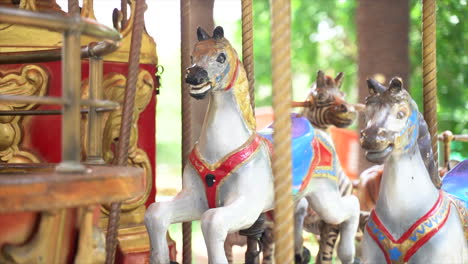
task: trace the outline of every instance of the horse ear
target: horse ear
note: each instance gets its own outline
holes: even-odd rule
[[[342,73],[341,71],[335,78],[335,84],[338,89],[341,88],[342,83],[344,75],[343,71]]]
[[[319,70],[317,73],[316,86],[318,88],[326,87],[325,86],[325,76],[323,71]]]
[[[199,27],[197,29],[197,35],[198,41],[201,41],[209,39],[211,37],[208,34],[203,28]]]
[[[224,37],[224,31],[222,27],[220,26],[218,26],[214,29],[213,34],[213,38],[215,39],[219,39]]]
[[[382,93],[387,89],[384,86],[375,80],[371,78],[367,80],[368,88],[369,88],[369,92],[372,96],[373,95],[377,93]]]
[[[390,82],[389,86],[389,90],[392,92],[400,92],[402,90],[403,84],[402,79],[399,77],[394,77]]]

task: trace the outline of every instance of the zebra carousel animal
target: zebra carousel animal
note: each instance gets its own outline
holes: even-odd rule
[[[344,172],[336,154],[329,130],[330,126],[342,128],[348,127],[356,119],[357,113],[353,105],[346,102],[345,95],[340,89],[345,75],[341,72],[334,78],[325,75],[322,71],[318,71],[316,80],[306,100],[305,106],[301,112],[300,115],[308,120],[312,125],[319,138],[328,144],[332,153],[334,162],[333,169],[327,172],[328,176],[334,175],[330,178],[336,181],[341,196],[348,196],[352,194],[353,187],[352,183],[348,177]],[[334,249],[341,227],[340,225],[326,224],[314,210],[312,206],[313,203],[307,195],[309,206],[304,210],[297,210],[295,211],[304,215],[297,215],[296,219],[304,218],[304,229],[309,232],[320,235],[319,251],[316,257],[316,263],[331,263]],[[302,244],[301,236],[302,228],[296,231],[296,246],[296,262],[303,263],[309,263],[310,253],[304,246],[301,259],[298,253]],[[263,264],[267,264],[272,262],[272,256],[273,248],[272,239],[266,239],[271,243],[263,243]],[[312,173],[317,177],[323,177],[323,169],[319,166],[312,169]],[[272,226],[268,225],[265,232],[272,232]],[[316,160],[321,157],[315,156]]]
[[[463,233],[467,231],[466,218],[467,192],[459,192],[467,189],[468,173],[449,175],[444,176],[444,182],[451,178],[459,183],[452,188],[450,193],[437,189],[433,182],[424,162],[417,141],[421,136],[420,124],[425,123],[415,103],[406,90],[402,88],[402,81],[394,77],[387,88],[374,80],[368,80],[369,95],[366,99],[365,119],[367,125],[361,133],[361,143],[366,152],[366,156],[369,161],[380,164],[384,162],[384,167],[378,200],[366,226],[363,242],[363,263],[370,263],[468,263],[467,236]]]
[[[335,165],[332,173],[337,176],[339,193],[343,196],[351,195],[353,187],[352,183],[343,170],[337,156],[336,156],[332,140],[328,130],[329,126],[334,126],[342,128],[347,127],[356,119],[357,114],[354,106],[346,102],[345,95],[340,89],[344,78],[344,74],[340,73],[334,78],[325,75],[322,71],[318,71],[316,81],[312,87],[300,115],[308,120],[312,125],[315,131],[323,136],[327,142],[333,149]],[[320,235],[319,251],[316,257],[316,263],[331,263],[333,252],[340,230],[340,226],[328,224],[321,220],[317,214],[310,205],[306,210],[298,210],[302,213],[305,213],[304,224],[304,229],[309,232]],[[265,233],[262,239],[262,254],[263,252],[262,264],[267,264],[272,263],[273,249],[272,229],[273,225],[270,218],[265,224]],[[236,234],[231,234],[225,248],[229,262],[232,263],[232,245],[245,245],[246,240]],[[298,239],[296,245],[296,262],[301,263],[309,263],[310,253],[304,246],[301,257],[299,254],[302,240]],[[297,230],[297,236],[302,237],[300,234],[301,230]],[[319,174],[320,168],[316,168]],[[297,218],[302,219],[299,215]],[[318,154],[315,158],[319,158]]]
[[[274,191],[271,163],[270,142],[255,132],[255,120],[250,103],[246,74],[236,52],[227,40],[221,27],[216,27],[211,38],[201,27],[197,31],[198,40],[192,54],[192,66],[187,69],[186,82],[191,85],[190,92],[191,96],[197,99],[209,98],[209,104],[200,136],[191,153],[183,173],[183,188],[172,201],[152,203],[145,214],[145,223],[150,239],[151,248],[150,263],[169,263],[169,257],[166,236],[168,226],[173,223],[187,222],[200,219],[203,234],[208,253],[209,263],[228,263],[224,250],[224,242],[228,233],[248,228],[255,222],[261,213],[273,209]],[[353,263],[355,254],[354,237],[356,233],[359,219],[359,204],[357,198],[353,196],[341,197],[336,181],[333,177],[311,177],[311,174],[305,174],[301,182],[295,182],[295,201],[302,201],[306,195],[311,197],[311,205],[320,217],[329,223],[342,225],[342,234],[338,250],[338,255],[343,263]],[[309,140],[306,144],[311,151],[312,140],[316,135],[307,120],[296,118],[297,139]],[[318,148],[327,148],[327,144],[317,139],[313,144]],[[302,221],[296,221],[296,230],[302,227]]]

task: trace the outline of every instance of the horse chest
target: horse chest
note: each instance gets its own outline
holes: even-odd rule
[[[216,163],[212,164],[207,163],[201,156],[196,147],[192,151],[189,156],[189,161],[197,172],[204,185],[209,208],[215,208],[218,206],[217,201],[219,201],[219,189],[226,181],[232,173],[236,171],[241,166],[248,162],[253,155],[258,149],[262,140],[260,136],[254,135],[252,139],[247,141],[246,143],[234,152],[229,154]]]
[[[373,211],[369,220],[366,226],[366,232],[378,246],[384,255],[387,264],[398,264],[407,263],[411,257],[435,235],[445,225],[450,214],[450,205],[451,203],[447,196],[441,192],[439,198],[433,208],[417,221],[397,240],[393,237],[374,211]]]

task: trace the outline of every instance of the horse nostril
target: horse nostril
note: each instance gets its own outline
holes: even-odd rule
[[[365,138],[366,136],[366,132],[363,130],[360,131],[360,136],[361,138]]]
[[[379,128],[377,134],[378,137],[385,137],[387,134],[387,130],[383,128]]]

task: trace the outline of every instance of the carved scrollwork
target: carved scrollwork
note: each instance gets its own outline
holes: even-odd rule
[[[152,98],[154,89],[154,82],[152,76],[148,71],[141,69],[138,75],[137,80],[135,104],[135,109],[132,120],[130,140],[130,146],[128,156],[128,164],[135,167],[143,168],[145,172],[146,189],[143,195],[130,200],[125,201],[122,205],[122,212],[131,211],[144,204],[148,197],[152,187],[152,170],[150,161],[145,151],[138,147],[138,121],[140,114],[147,106]],[[115,155],[114,150],[116,150],[120,130],[122,115],[121,110],[116,110],[104,116],[103,121],[104,128],[102,141],[103,149],[103,159],[109,164],[113,163]],[[104,99],[110,100],[123,103],[126,83],[127,80],[125,76],[119,73],[109,73],[104,76],[103,83]],[[82,97],[87,97],[87,86],[88,80],[83,80]],[[108,210],[106,206],[103,206],[102,211],[107,214]],[[82,131],[87,131],[84,127]]]
[[[17,95],[42,96],[46,93],[49,77],[48,72],[42,67],[35,65],[25,65],[19,69],[3,73],[0,71],[0,94]],[[21,130],[21,126],[22,116],[0,116],[0,145],[0,162],[9,163],[20,163],[39,162],[38,158],[28,151],[21,150],[19,145],[22,140],[23,134]],[[13,103],[6,103],[4,102],[0,104],[0,110],[4,111],[23,110],[29,110],[35,107],[37,104]]]

